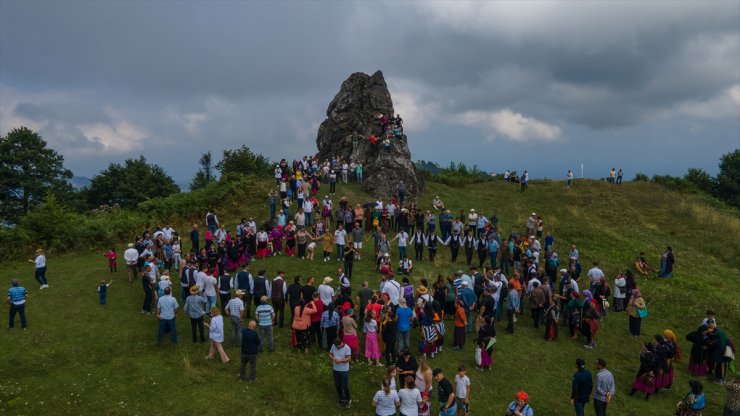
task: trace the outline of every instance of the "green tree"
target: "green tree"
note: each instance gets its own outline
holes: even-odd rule
[[[84,191],[88,203],[91,208],[103,205],[113,205],[117,204],[121,207],[131,208],[143,201],[153,198],[167,196],[179,192],[179,188],[171,177],[160,167],[154,164],[148,164],[143,155],[136,159],[126,159],[123,164],[113,163],[105,170],[93,177],[89,186]]]
[[[717,197],[740,209],[740,149],[737,149],[732,152],[726,154],[721,157],[719,167],[719,172],[716,178],[715,191]]]
[[[709,173],[702,169],[698,168],[690,168],[684,176],[684,180],[695,186],[697,190],[710,194],[712,194],[714,190],[714,179]]]
[[[72,172],[63,166],[64,157],[52,149],[48,148],[46,143],[39,134],[25,127],[21,127],[12,130],[4,137],[0,137],[0,222],[15,223],[32,208],[43,202],[48,192],[58,195],[62,199],[66,199],[66,195],[74,192],[69,180],[72,176]]]
[[[216,164],[216,168],[220,171],[222,178],[226,178],[234,176],[253,174],[261,175],[270,173],[272,169],[269,159],[262,155],[253,153],[249,148],[244,145],[241,148],[224,150],[222,160]]]
[[[201,167],[196,173],[189,186],[191,191],[202,188],[215,181],[214,167],[212,161],[212,155],[210,151],[202,154],[198,162]]]

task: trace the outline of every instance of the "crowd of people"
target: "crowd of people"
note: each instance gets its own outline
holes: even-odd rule
[[[585,349],[597,348],[601,323],[612,313],[627,313],[629,325],[623,332],[642,337],[641,322],[648,317],[647,301],[643,298],[636,274],[651,273],[642,252],[633,269],[626,269],[610,280],[596,261],[585,271],[577,245],[571,244],[562,262],[544,218],[532,211],[521,233],[500,234],[497,212],[487,215],[472,208],[453,214],[437,195],[427,211],[405,196],[406,187],[401,181],[393,198],[355,204],[346,197],[334,198],[336,182],[362,181],[362,165],[333,159],[320,163],[314,158],[305,157],[289,166],[284,159],[275,169],[275,188],[267,197],[269,219],[261,224],[246,216],[230,231],[213,210],[207,211],[203,224],[193,224],[188,233],[189,249],[171,224],[145,231],[123,252],[129,283],[139,278],[143,289],[142,314],[158,316],[157,344],[168,334],[173,344],[178,342],[176,316],[180,307],[190,320],[192,343],[210,342],[206,358],[230,362],[225,344],[227,332],[240,354],[239,380],[246,380],[246,365],[250,366],[249,381],[256,381],[258,354],[285,346],[274,345],[273,330],[290,327],[291,347],[300,353],[325,352],[332,362],[334,382],[340,405],[348,409],[352,403],[349,378],[351,363],[384,366],[388,372],[371,401],[377,415],[425,415],[435,407],[441,415],[468,414],[472,388],[464,365],[459,366],[452,385],[441,368],[431,369],[430,362],[447,347],[447,320],[452,324],[452,349],[464,349],[471,339],[477,371],[491,370],[499,325],[505,325],[505,334],[513,335],[522,322],[527,305],[532,327],[543,327],[542,338],[553,343],[560,339],[561,326],[572,340],[583,340]],[[734,362],[734,345],[711,311],[699,328],[687,337],[692,345],[688,366],[696,378],[708,374],[717,382],[725,383]],[[668,328],[645,343],[630,395],[642,391],[648,397],[673,385],[675,364],[683,358],[675,333]],[[603,358],[596,360],[597,377],[593,378],[583,359],[577,358],[571,399],[576,415],[583,415],[585,403],[593,398],[595,415],[603,415],[616,392],[616,383]],[[321,278],[296,273],[290,278],[283,270],[268,278],[265,266],[275,256],[288,256],[311,262],[320,246],[323,262],[339,262],[336,272]],[[450,275],[415,276],[414,262],[434,262],[439,250],[449,250],[450,263],[466,264]],[[700,415],[705,403],[700,381],[692,381],[690,395],[676,407],[684,415]],[[25,289],[15,280],[7,298],[11,305],[10,328],[17,313],[25,329]],[[534,415],[527,392],[520,391],[505,411],[507,415]],[[356,294],[352,289],[354,262],[364,259],[375,278],[365,278]],[[33,262],[41,289],[47,288],[45,258],[41,250]],[[660,276],[671,277],[674,259],[670,246],[661,257]],[[112,273],[117,272],[116,251],[112,249],[103,254]],[[330,190],[320,202],[317,197],[321,182],[330,184]],[[738,379],[726,384],[736,404]],[[101,281],[99,288],[102,305],[109,282]],[[526,170],[520,182],[526,190]],[[386,129],[399,123],[386,121]]]

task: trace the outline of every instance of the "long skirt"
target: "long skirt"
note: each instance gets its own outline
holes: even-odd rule
[[[546,325],[545,338],[547,340],[556,340],[558,335],[558,330],[557,323],[555,320],[548,318],[547,321]]]
[[[622,298],[614,297],[613,302],[614,300],[614,307],[616,312],[619,312],[624,310],[624,298]]]
[[[365,357],[371,360],[376,360],[380,359],[381,354],[378,342],[378,334],[374,332],[370,332],[366,334],[365,347]]]
[[[309,328],[304,330],[295,330],[297,346],[295,347],[301,350],[307,349],[310,337],[310,332]]]
[[[358,338],[356,334],[344,334],[343,337],[343,341],[346,345],[350,347],[353,357],[355,357],[359,355],[359,347]]]
[[[632,388],[638,391],[640,391],[648,394],[652,394],[655,390],[654,378],[642,375],[636,378],[633,383]]]
[[[483,369],[490,368],[492,365],[492,356],[491,351],[489,351],[485,349],[484,348],[481,352],[481,368],[485,368]]]
[[[660,373],[656,378],[654,383],[656,389],[668,387],[672,386],[674,379],[674,370],[672,366],[669,369]]]

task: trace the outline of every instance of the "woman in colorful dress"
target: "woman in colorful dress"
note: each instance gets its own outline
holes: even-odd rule
[[[654,381],[659,368],[658,358],[654,351],[653,343],[647,342],[643,346],[643,351],[640,355],[640,367],[636,377],[632,384],[632,388],[629,395],[633,395],[638,391],[646,393],[646,399],[649,399],[650,395],[655,391],[655,385]]]
[[[381,366],[380,359],[380,349],[378,341],[378,323],[376,320],[376,315],[375,310],[369,310],[365,317],[365,321],[363,326],[366,338],[365,339],[365,357],[367,358],[368,364],[373,365]]]
[[[676,408],[676,416],[702,416],[702,411],[706,406],[704,393],[703,392],[703,386],[701,382],[697,380],[689,380],[690,392],[686,395],[684,399],[677,403]]]
[[[545,332],[545,339],[548,341],[552,341],[557,339],[558,333],[558,324],[560,311],[558,305],[553,295],[549,300],[549,305],[545,312],[546,321]]]
[[[479,348],[481,348],[481,366],[475,368],[481,371],[488,369],[490,370],[492,366],[492,358],[493,340],[496,336],[496,332],[490,316],[486,316],[478,331],[478,334],[476,342]]]

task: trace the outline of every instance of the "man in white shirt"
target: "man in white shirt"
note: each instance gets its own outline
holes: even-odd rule
[[[382,288],[381,293],[388,295],[390,301],[394,306],[398,306],[399,299],[401,292],[401,285],[393,279],[393,275],[388,275],[388,278]]]
[[[334,280],[330,277],[326,276],[323,281],[323,284],[319,285],[318,290],[319,296],[321,301],[326,308],[333,300],[335,293],[334,289],[329,284]]]
[[[398,269],[399,273],[404,274],[410,274],[413,268],[413,264],[411,260],[407,257],[409,256],[404,256],[399,262],[399,267]]]
[[[137,265],[139,254],[135,248],[133,243],[129,243],[127,249],[124,253],[124,259],[127,268],[129,284],[133,281],[136,276],[137,272]]]
[[[314,206],[314,205],[310,198],[309,198],[304,199],[304,200],[302,208],[303,208],[305,216],[305,222],[307,226],[313,225],[312,224],[312,214]]]
[[[396,234],[392,241],[398,240],[399,252],[399,258],[402,259],[407,256],[407,248],[409,236],[405,230],[401,230],[400,232]]]
[[[173,228],[168,224],[162,229],[163,235],[166,241],[171,241],[174,233],[176,232],[174,228]]]
[[[337,252],[337,260],[341,262],[344,252],[345,241],[347,234],[345,230],[344,231],[344,226],[340,223],[337,230],[334,232],[336,248]]]
[[[226,237],[226,232],[225,227],[222,223],[214,234],[214,238],[215,238],[217,243],[219,244],[224,241],[225,241]]]
[[[590,283],[590,289],[593,293],[595,287],[603,285],[604,278],[604,274],[602,270],[598,266],[598,262],[593,262],[593,267],[588,271],[587,275],[589,279]]]

